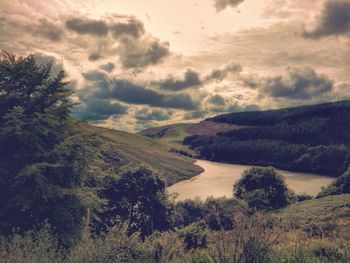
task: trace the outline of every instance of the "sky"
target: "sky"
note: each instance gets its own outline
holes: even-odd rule
[[[350,99],[350,0],[131,0],[0,0],[0,49],[22,56],[34,54],[40,63],[53,63],[53,75],[63,70],[67,73],[70,87],[74,90],[73,100],[79,103],[73,114],[74,118],[83,119],[97,125],[133,132],[150,127],[182,122],[196,122],[221,113],[271,109]]]

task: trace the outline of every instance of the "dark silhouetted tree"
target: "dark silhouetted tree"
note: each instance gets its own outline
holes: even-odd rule
[[[171,223],[170,212],[171,208],[167,201],[165,190],[165,183],[155,173],[148,169],[144,168],[138,168],[122,174],[121,178],[111,176],[105,179],[104,186],[102,190],[101,197],[109,202],[99,215],[100,219],[100,225],[98,231],[105,231],[109,228],[119,224],[127,223],[128,233],[132,234],[136,232],[140,233],[142,238],[151,234],[156,230],[165,230],[169,228]]]

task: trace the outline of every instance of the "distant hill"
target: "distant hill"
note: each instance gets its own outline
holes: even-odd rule
[[[93,134],[97,136],[102,143],[97,147],[100,164],[98,166],[105,170],[109,170],[113,172],[118,173],[123,166],[132,165],[145,164],[154,169],[160,172],[167,185],[169,185],[182,180],[188,179],[203,171],[200,167],[193,165],[193,159],[171,152],[170,151],[172,146],[166,143],[150,139],[140,135],[109,129],[94,126],[83,123],[79,124],[79,129],[84,133]]]
[[[214,136],[202,135],[193,135],[185,138],[184,143],[197,152],[200,158],[222,162],[267,166],[272,166],[282,169],[306,172],[310,172],[338,176],[345,171],[350,164],[350,101],[345,101],[339,102],[274,110],[234,113],[221,115],[205,120],[219,124],[235,125],[240,128],[218,133]]]
[[[178,142],[182,143],[185,137],[193,135],[204,135],[211,136],[215,135],[220,132],[226,132],[231,131],[239,127],[236,125],[229,124],[210,121],[204,121],[199,123],[186,123],[174,124],[163,126],[151,128],[144,130],[139,132],[139,134],[153,139],[159,139],[165,141],[174,142]]]

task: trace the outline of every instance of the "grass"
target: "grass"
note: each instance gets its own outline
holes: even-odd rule
[[[294,221],[296,220],[302,223],[306,223],[311,222],[317,220],[325,220],[342,217],[343,216],[345,217],[350,215],[350,194],[342,194],[344,195],[328,196],[323,198],[315,199],[310,200],[296,203],[278,211],[278,214],[284,218]]]
[[[350,237],[350,194],[344,194],[342,195],[332,196],[296,203],[289,206],[277,212],[277,213],[285,223],[297,231],[301,231],[306,233],[310,236],[322,239],[327,238],[333,240],[342,240],[349,243]]]
[[[126,132],[98,127],[82,123],[78,126],[83,132],[97,135],[103,143],[99,148],[101,153],[100,156],[108,167],[107,168],[117,173],[121,167],[130,164],[145,164],[162,174],[167,185],[170,185],[179,181],[188,179],[203,171],[201,168],[193,164],[194,160],[192,159],[169,151],[173,146],[173,144],[163,141],[159,141],[148,138],[141,135],[128,133]]]
[[[268,214],[256,214],[248,217],[238,212],[235,216],[235,228],[229,231],[215,231],[196,225],[191,225],[185,228],[161,233],[156,233],[142,241],[137,235],[127,236],[123,228],[116,228],[101,237],[92,238],[88,235],[69,249],[60,248],[47,227],[38,232],[28,232],[23,235],[15,234],[7,238],[0,237],[0,261],[6,263],[67,263],[108,262],[113,263],[117,262],[170,263],[253,263],[322,263],[337,262],[348,263],[350,259],[349,242],[336,239],[323,239],[306,236],[301,233],[296,233],[292,230],[281,228],[275,218]]]

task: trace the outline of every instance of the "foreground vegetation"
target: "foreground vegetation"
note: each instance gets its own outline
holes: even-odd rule
[[[68,262],[72,263],[95,262],[218,262],[222,263],[231,262],[342,262],[350,262],[350,244],[336,231],[323,230],[316,234],[310,231],[294,229],[279,219],[265,214],[257,213],[249,215],[240,212],[236,212],[233,217],[236,226],[231,230],[221,230],[215,231],[211,230],[203,224],[191,225],[185,228],[161,233],[157,232],[143,240],[136,234],[130,236],[126,234],[123,228],[114,228],[105,235],[95,238],[85,235],[82,240],[69,249],[60,248],[47,227],[37,232],[28,232],[23,235],[14,234],[9,238],[0,242],[1,262],[8,263],[17,262],[21,263],[54,262]]]
[[[234,198],[227,199],[189,200],[177,203],[173,196],[168,196],[166,186],[182,177],[174,170],[177,165],[182,165],[183,177],[191,176],[190,159],[168,152],[167,145],[141,136],[97,128],[73,120],[69,117],[75,106],[71,99],[72,91],[68,88],[64,72],[52,77],[50,65],[40,65],[34,56],[19,57],[3,52],[0,59],[0,262],[9,263],[65,262],[69,263],[88,262],[243,262],[247,263],[282,262],[349,262],[349,237],[345,231],[349,226],[349,196],[341,194],[349,193],[350,169],[333,184],[321,192],[318,199],[307,201],[310,197],[305,195],[297,196],[287,186],[283,177],[272,168],[253,168],[246,171],[241,178],[233,187]],[[314,216],[311,220],[296,220],[305,216],[300,210],[309,209]],[[323,217],[322,205],[327,208],[332,217]]]

